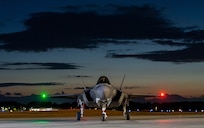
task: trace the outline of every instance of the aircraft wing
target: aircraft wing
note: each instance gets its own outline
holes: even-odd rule
[[[57,95],[53,95],[49,96],[51,98],[63,98],[72,99],[76,99],[82,94],[61,94]]]
[[[158,97],[160,95],[150,94],[140,94],[136,93],[132,93],[130,94],[126,94],[128,95],[128,99],[140,98],[145,97]]]

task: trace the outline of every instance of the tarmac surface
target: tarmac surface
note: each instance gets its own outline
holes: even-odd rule
[[[122,117],[116,116],[107,117],[109,118],[105,121],[100,121],[102,120],[98,117],[85,117],[79,121],[76,120],[75,117],[70,117],[64,118],[66,117],[58,118],[8,118],[0,119],[0,128],[117,128],[115,127],[124,128],[204,128],[204,115],[191,115],[179,116],[175,115],[173,116],[133,116],[132,115],[131,120],[126,120]]]

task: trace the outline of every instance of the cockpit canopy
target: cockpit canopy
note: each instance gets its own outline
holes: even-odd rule
[[[98,79],[97,84],[102,83],[106,83],[110,84],[110,83],[109,79],[105,76],[102,76]]]

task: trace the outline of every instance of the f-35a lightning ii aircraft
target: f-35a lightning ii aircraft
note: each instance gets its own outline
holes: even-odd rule
[[[92,87],[88,89],[84,89],[84,91],[80,94],[65,94],[50,96],[52,98],[64,98],[77,99],[78,104],[80,107],[80,114],[77,114],[77,118],[79,121],[82,116],[83,118],[84,108],[84,104],[88,107],[96,108],[100,108],[102,111],[102,121],[105,121],[107,117],[106,110],[108,108],[116,108],[120,106],[121,105],[123,105],[123,115],[127,118],[125,119],[130,120],[129,105],[129,100],[140,97],[156,97],[156,95],[146,94],[127,94],[123,92],[121,88],[124,80],[124,76],[120,88],[120,89],[115,88],[110,82],[108,78],[105,76],[101,76],[98,80],[96,84]]]

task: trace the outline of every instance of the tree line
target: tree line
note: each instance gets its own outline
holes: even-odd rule
[[[190,101],[185,101],[183,102],[173,102],[155,103],[147,102],[143,103],[139,102],[130,102],[129,107],[130,110],[135,111],[150,111],[148,110],[157,111],[164,111],[169,110],[180,111],[178,110],[187,111],[203,111],[204,109],[204,102],[199,101],[195,101],[189,102]],[[26,110],[29,110],[29,108],[48,108],[65,109],[78,108],[77,103],[78,102],[66,102],[58,104],[59,103],[53,102],[34,102],[30,102],[27,104],[22,104],[17,102],[11,101],[6,101],[4,102],[0,102],[0,107],[2,108],[6,108],[18,110],[22,110],[22,108],[26,108]],[[121,105],[120,107],[115,110],[123,110],[123,106]]]

